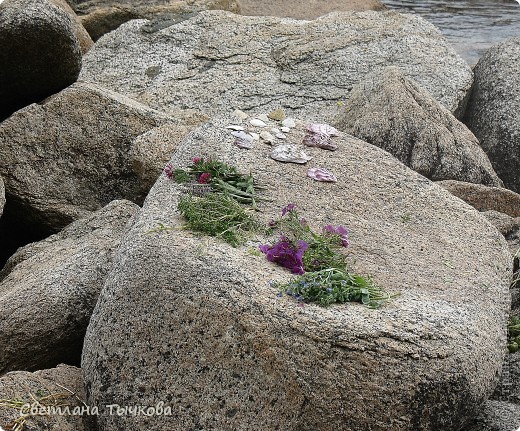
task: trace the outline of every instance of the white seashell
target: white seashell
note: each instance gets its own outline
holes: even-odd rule
[[[260,134],[260,136],[263,140],[268,142],[270,143],[274,142],[275,138],[272,134],[267,131],[262,131]]]
[[[307,173],[307,176],[314,179],[314,180],[322,182],[337,182],[337,179],[331,172],[324,168],[310,168]]]
[[[272,128],[271,131],[271,133],[275,134],[275,135],[282,132],[281,131],[281,130],[277,128]]]
[[[293,144],[283,144],[275,147],[271,153],[270,157],[275,160],[283,162],[300,164],[304,164],[308,161],[312,159],[303,151],[301,146]]]
[[[249,116],[249,115],[242,111],[238,109],[236,109],[233,113],[236,117],[242,120],[246,120]]]
[[[283,133],[279,133],[275,135],[277,139],[278,138],[281,139],[285,139],[288,137]]]
[[[292,130],[288,127],[281,127],[281,132],[286,133],[288,133]]]
[[[296,123],[294,119],[292,118],[286,118],[286,119],[282,121],[282,126],[290,128],[294,128],[296,125]]]
[[[259,114],[257,118],[266,123],[270,122],[268,117],[266,114],[261,114],[260,116]]]
[[[250,124],[253,126],[258,127],[266,127],[267,125],[265,122],[257,118],[254,118],[250,120]]]
[[[245,130],[244,127],[237,125],[229,125],[225,127],[228,129],[230,129],[236,131],[241,131]]]
[[[240,148],[249,149],[253,148],[252,147],[254,142],[254,137],[249,134],[245,132],[241,131],[235,131],[231,133],[236,137],[234,144]]]
[[[306,127],[308,131],[314,133],[327,135],[332,136],[339,136],[339,132],[333,127],[329,125],[325,124],[310,124]]]
[[[260,137],[260,135],[256,133],[252,132],[249,132],[249,133],[253,138],[256,141],[258,141]]]

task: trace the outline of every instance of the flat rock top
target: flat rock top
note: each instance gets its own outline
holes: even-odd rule
[[[384,10],[387,8],[378,0],[330,0],[326,1],[318,0],[308,0],[304,2],[300,0],[286,0],[282,1],[276,0],[240,0],[240,13],[244,15],[292,17],[298,19],[313,19],[334,11],[355,11],[378,10]]]
[[[433,183],[415,173],[382,150],[342,133],[335,141],[340,148],[334,152],[304,147],[311,159],[306,166],[276,162],[269,157],[272,148],[258,141],[251,150],[239,150],[226,126],[238,120],[216,119],[194,132],[177,147],[172,162],[175,167],[189,166],[192,156],[212,156],[251,174],[267,187],[259,216],[264,223],[278,217],[282,208],[292,201],[316,232],[325,224],[344,225],[350,229],[349,262],[356,273],[372,274],[378,284],[399,296],[377,311],[355,303],[323,308],[312,304],[301,307],[290,297],[277,298],[277,290],[269,285],[269,280],[288,281],[292,275],[253,252],[255,245],[236,249],[206,236],[202,238],[180,228],[184,223],[176,209],[181,187],[163,175],[154,186],[123,245],[90,323],[83,364],[96,399],[154,400],[154,396],[186,392],[186,398],[172,395],[176,411],[185,412],[168,419],[172,426],[199,414],[196,402],[205,409],[222,390],[226,392],[226,403],[241,405],[240,415],[228,420],[236,426],[258,405],[247,400],[249,387],[259,388],[266,400],[296,373],[309,402],[296,406],[286,400],[277,406],[274,422],[282,429],[303,429],[281,419],[284,414],[309,417],[319,410],[322,422],[328,420],[340,429],[389,429],[377,418],[389,418],[400,424],[393,429],[415,429],[424,411],[431,419],[458,420],[455,410],[472,411],[489,393],[502,362],[509,305],[510,256],[503,238],[478,212]],[[272,365],[252,365],[230,356],[242,340],[225,352],[217,349],[234,339],[233,324],[260,346],[272,346]],[[320,396],[335,377],[324,383],[319,372],[302,373],[318,357],[329,355],[332,348],[339,355],[331,368],[344,376],[330,401]],[[238,366],[246,385],[234,385],[232,392],[218,386],[229,360],[229,375]],[[309,167],[325,167],[336,175],[338,183],[318,183],[306,176]],[[151,382],[153,389],[143,395],[120,378],[128,375]],[[193,356],[207,362],[209,371],[190,375]],[[130,424],[126,418],[108,418],[111,423],[100,429],[121,429]],[[303,123],[298,123],[286,140],[298,144],[303,137]],[[339,413],[346,403],[362,406],[345,421]],[[274,429],[267,414],[254,420],[260,430]],[[164,429],[163,417],[147,429]],[[149,233],[161,224],[174,230]],[[256,372],[268,374],[269,379],[247,377]],[[181,365],[187,374],[170,372]],[[123,363],[115,358],[140,358]],[[215,344],[215,354],[203,349]],[[459,423],[442,429],[457,429]]]
[[[332,13],[311,22],[272,17],[247,17],[220,11],[207,11],[164,28],[143,20],[132,21],[100,39],[84,59],[80,79],[96,83],[139,100],[157,109],[166,110],[171,107],[200,109],[205,114],[214,115],[240,108],[245,111],[274,109],[281,106],[302,116],[329,120],[337,113],[338,105],[347,98],[353,84],[361,80],[369,72],[390,65],[399,66],[404,74],[412,78],[454,113],[459,107],[472,83],[472,70],[454,51],[435,27],[419,17],[391,12],[356,12]]]

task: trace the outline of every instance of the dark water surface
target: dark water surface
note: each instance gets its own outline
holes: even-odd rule
[[[398,1],[382,0],[388,7],[405,12],[417,13],[434,24],[443,32],[454,47],[471,65],[475,64],[484,51],[494,44],[514,36],[520,36],[520,5],[514,0],[490,0],[446,1],[420,0],[414,1],[408,0]]]

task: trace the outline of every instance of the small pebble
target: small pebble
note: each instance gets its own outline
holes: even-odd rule
[[[260,137],[260,135],[256,133],[252,132],[249,132],[249,133],[253,138],[254,140],[258,141]]]
[[[278,133],[274,136],[277,136],[275,137],[281,139],[285,139],[288,137],[283,133]]]
[[[257,117],[257,118],[267,123],[268,121],[269,123],[269,119],[267,115],[266,114],[262,114]]]
[[[229,125],[225,127],[228,129],[230,129],[236,131],[241,131],[245,130],[244,127],[237,125]]]
[[[267,125],[265,122],[260,119],[256,118],[254,118],[250,120],[250,124],[253,126],[258,127],[266,127]]]
[[[292,118],[286,118],[286,119],[282,121],[282,126],[290,128],[294,128],[296,125],[295,120]]]
[[[249,116],[249,115],[242,111],[238,109],[236,109],[233,113],[236,117],[242,120],[246,120]]]
[[[263,131],[260,133],[260,137],[265,141],[270,143],[274,142],[275,138],[272,134],[267,131]]]
[[[292,130],[288,127],[281,127],[281,131],[284,133],[288,133]]]
[[[271,119],[277,121],[281,121],[285,119],[286,117],[284,110],[281,108],[279,108],[269,113],[268,116]]]
[[[280,129],[276,128],[272,128],[271,131],[274,135],[275,134],[281,133]]]

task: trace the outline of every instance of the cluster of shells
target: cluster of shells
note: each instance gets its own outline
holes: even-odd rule
[[[325,124],[316,124],[312,123],[307,125],[302,145],[287,143],[296,127],[296,121],[292,118],[286,118],[283,110],[279,109],[268,114],[264,114],[251,118],[245,113],[238,110],[234,113],[237,118],[241,120],[241,124],[232,124],[227,126],[231,134],[235,139],[234,144],[241,149],[251,149],[258,141],[273,147],[270,157],[275,160],[286,163],[306,164],[312,158],[305,153],[304,146],[315,147],[335,152],[337,146],[332,137],[339,136],[339,132],[332,126]],[[307,175],[317,181],[326,182],[337,182],[336,177],[325,168],[315,167],[308,170]]]

